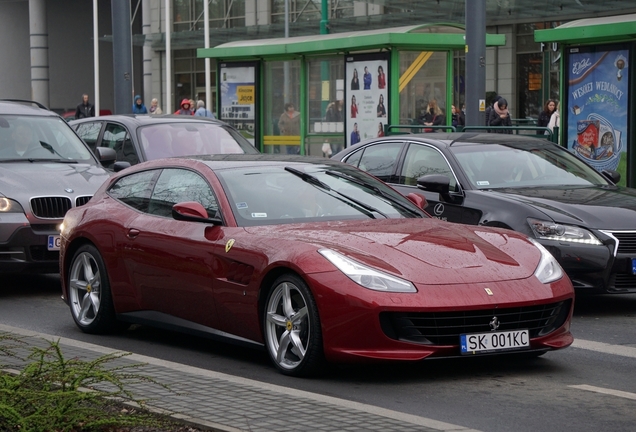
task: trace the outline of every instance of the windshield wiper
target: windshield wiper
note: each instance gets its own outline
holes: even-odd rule
[[[350,206],[355,208],[371,218],[375,219],[374,212],[379,214],[388,220],[388,216],[372,206],[358,200],[343,193],[333,189],[328,185],[311,175],[291,167],[284,167],[285,170],[299,177],[305,181],[329,193],[328,194]],[[336,194],[344,198],[349,201],[348,203],[337,196],[333,195]],[[353,202],[355,206],[351,205]]]
[[[62,159],[60,160],[56,160],[52,159],[47,161],[58,161],[68,163],[77,163],[77,161],[67,158],[64,157],[48,143],[41,141],[39,141],[40,145],[52,153],[57,155]]]
[[[351,182],[373,191],[387,200],[412,214],[417,215],[421,217],[421,214],[413,209],[408,207],[380,189],[376,186],[367,183],[361,180],[349,175],[336,171],[328,170],[324,172],[328,175],[343,179]]]

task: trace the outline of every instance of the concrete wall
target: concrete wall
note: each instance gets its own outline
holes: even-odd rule
[[[30,68],[29,22],[28,1],[20,1],[18,2],[0,2],[0,50],[0,94],[0,98],[31,99]]]

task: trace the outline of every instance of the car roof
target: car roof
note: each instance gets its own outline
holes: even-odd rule
[[[49,110],[42,105],[36,102],[24,100],[18,100],[0,99],[0,115],[12,115],[54,117],[60,117],[57,113]]]
[[[219,120],[196,116],[188,116],[169,114],[156,115],[142,114],[116,114],[114,115],[109,115],[71,120],[69,124],[73,125],[86,122],[101,121],[115,121],[123,123],[127,125],[144,126],[153,124],[170,123],[184,123],[188,122],[197,123],[204,122],[221,125],[227,124]]]
[[[343,153],[348,153],[356,148],[360,148],[372,143],[384,142],[388,140],[397,140],[404,139],[432,144],[440,148],[445,148],[453,146],[484,145],[509,144],[529,144],[535,146],[554,146],[555,144],[545,138],[537,137],[533,135],[520,135],[493,133],[472,132],[456,132],[452,133],[434,133],[402,134],[389,135],[384,137],[361,142],[346,149]]]

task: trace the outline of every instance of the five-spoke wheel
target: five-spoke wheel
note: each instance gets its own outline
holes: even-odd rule
[[[268,297],[264,317],[265,338],[267,350],[277,367],[285,374],[299,376],[304,376],[316,373],[323,361],[322,338],[318,313],[313,297],[306,285],[298,276],[291,274],[280,276],[273,285]]]

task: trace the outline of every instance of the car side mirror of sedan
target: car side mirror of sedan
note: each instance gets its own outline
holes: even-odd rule
[[[608,179],[615,184],[619,182],[621,178],[621,174],[618,172],[614,170],[606,169],[608,170],[603,170],[601,171],[602,175]]]
[[[114,149],[107,147],[98,147],[94,149],[98,159],[102,165],[108,165],[116,161],[116,153]]]
[[[419,208],[423,210],[427,206],[427,202],[425,197],[420,194],[414,193],[410,193],[405,197]]]
[[[221,219],[217,218],[210,218],[206,209],[199,203],[195,201],[176,203],[172,208],[172,217],[176,220],[211,223],[215,225],[221,225],[222,223]]]
[[[114,163],[113,168],[114,172],[118,172],[131,166],[131,165],[129,162],[125,161],[118,161]]]
[[[418,178],[417,183],[418,187],[426,191],[435,192],[439,193],[444,196],[449,196],[450,180],[447,176],[438,174],[430,174]]]

